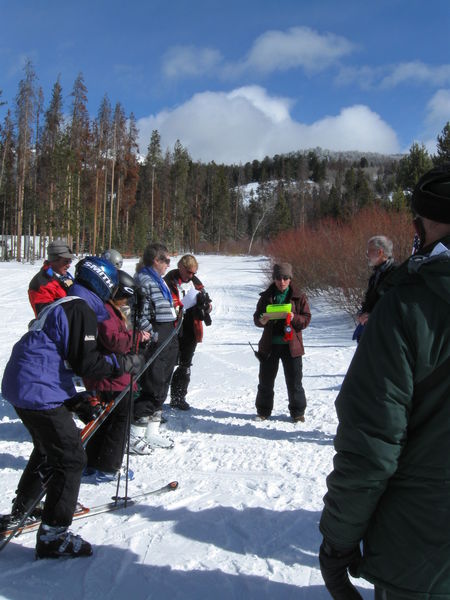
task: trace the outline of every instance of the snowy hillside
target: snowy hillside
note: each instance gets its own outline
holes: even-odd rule
[[[194,407],[186,413],[166,408],[167,428],[177,443],[172,450],[156,450],[151,457],[130,457],[131,466],[137,475],[128,488],[130,496],[174,479],[179,480],[179,490],[158,498],[149,499],[129,509],[78,521],[71,527],[94,545],[93,558],[52,561],[34,561],[34,533],[16,538],[0,555],[0,598],[11,600],[87,600],[99,598],[141,600],[244,600],[325,600],[329,598],[320,574],[317,555],[321,539],[318,528],[326,477],[331,468],[336,420],[334,401],[356,346],[351,340],[353,322],[322,301],[312,301],[312,323],[305,333],[304,385],[308,400],[305,423],[293,424],[289,419],[283,375],[277,378],[274,416],[267,422],[254,422],[258,364],[247,342],[257,343],[260,333],[251,320],[259,293],[265,286],[265,259],[252,257],[199,256],[199,276],[213,300],[212,326],[205,329],[205,339],[196,352],[188,401]],[[0,375],[3,371],[13,344],[25,331],[32,314],[27,297],[28,282],[40,266],[0,263],[2,321],[0,327]],[[0,512],[8,512],[19,477],[32,447],[26,431],[8,403],[0,398],[0,471],[3,491],[0,501]],[[115,493],[115,484],[82,485],[79,500],[88,505],[104,503]],[[371,585],[357,579],[358,590],[368,599],[372,597]],[[128,260],[123,267],[132,274],[136,260]]]

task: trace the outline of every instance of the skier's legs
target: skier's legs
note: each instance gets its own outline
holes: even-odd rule
[[[255,404],[259,416],[269,417],[273,409],[274,391],[274,384],[278,370],[279,360],[279,347],[273,344],[271,353],[264,361],[260,362],[259,371],[259,382]]]
[[[87,444],[86,451],[88,458],[88,466],[106,472],[115,472],[119,470],[122,464],[124,449],[125,445],[124,442],[127,431],[129,403],[129,394],[127,394],[119,403]],[[101,400],[108,403],[121,392],[101,392]]]
[[[178,352],[178,337],[175,335],[165,349],[158,356],[145,373],[143,378],[141,392],[134,404],[134,419],[136,421],[143,417],[151,416],[156,411],[160,410],[167,396],[174,367],[176,363]],[[173,331],[173,323],[163,323],[156,327],[159,336],[157,344],[162,344]]]
[[[183,332],[183,336],[179,338],[178,366],[174,372],[171,383],[171,402],[176,403],[185,400],[190,382],[192,360],[196,349],[197,343],[193,333]]]
[[[46,457],[47,472],[43,483],[46,488],[46,497],[42,515],[43,522],[49,525],[66,526],[70,525],[77,501],[82,471],[86,464],[86,455],[82,445],[79,431],[74,422],[71,414],[64,405],[53,409],[42,411],[19,409],[15,409],[32,437],[34,445],[38,452]],[[26,496],[30,495],[26,488],[23,492]]]
[[[288,406],[290,414],[293,418],[304,415],[306,407],[306,398],[304,389],[302,383],[302,358],[301,356],[293,358],[290,354],[289,348],[286,344],[283,348],[281,357],[283,366],[288,394]]]

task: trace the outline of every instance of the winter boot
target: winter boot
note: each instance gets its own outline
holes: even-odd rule
[[[145,440],[146,427],[135,425],[131,425],[130,430],[130,453],[140,455],[147,455],[151,454],[153,450],[149,443]]]
[[[291,417],[293,422],[296,423],[301,422],[305,422],[305,418],[304,415],[295,415]]]
[[[162,448],[169,449],[174,446],[174,441],[168,437],[160,433],[160,421],[149,421],[146,429],[145,436],[145,440],[151,447],[156,448]]]
[[[48,558],[60,558],[64,557],[73,558],[83,556],[92,556],[92,548],[90,544],[79,536],[69,531],[67,527],[61,526],[52,526],[42,523],[38,531],[35,554],[37,559]]]
[[[172,398],[170,402],[170,407],[185,411],[189,410],[191,408],[189,404],[184,398]]]
[[[119,471],[104,471],[90,467],[87,467],[84,472],[82,478],[82,483],[92,484],[96,485],[107,482],[117,482],[119,473]],[[128,480],[131,481],[134,479],[134,472],[130,469],[128,469]],[[126,477],[125,469],[123,469],[120,477]]]
[[[163,415],[162,409],[154,412],[148,419],[148,421],[157,422],[161,424],[163,424],[167,423],[167,420]]]
[[[31,503],[23,502],[18,495],[13,501],[11,514],[7,515],[7,514],[0,516],[0,532],[14,528],[20,523],[28,510]],[[43,502],[39,502],[33,509],[24,522],[24,525],[28,525],[40,520],[42,516]]]

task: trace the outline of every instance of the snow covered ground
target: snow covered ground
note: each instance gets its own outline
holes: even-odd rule
[[[220,600],[239,599],[316,600],[329,598],[319,571],[318,552],[321,539],[318,529],[326,478],[332,465],[334,435],[337,422],[333,403],[355,349],[351,337],[354,323],[323,300],[312,300],[312,323],[305,332],[304,383],[308,401],[305,423],[293,424],[289,419],[284,379],[281,372],[276,383],[275,409],[271,421],[254,422],[258,364],[247,342],[257,343],[260,333],[251,320],[259,293],[265,286],[265,258],[245,257],[199,256],[199,275],[213,300],[212,326],[205,329],[205,339],[196,352],[188,400],[194,408],[186,413],[166,408],[167,428],[177,445],[171,450],[156,450],[151,457],[130,457],[136,476],[128,487],[131,495],[175,479],[179,481],[179,490],[120,511],[74,522],[72,529],[95,545],[92,559],[34,561],[34,533],[14,539],[0,555],[0,598],[23,600],[42,598],[49,600],[113,599],[148,600]],[[27,299],[28,282],[41,265],[1,264],[0,375],[3,371],[13,344],[24,333],[33,314]],[[8,512],[15,487],[31,450],[28,434],[8,403],[0,397],[0,470],[3,492],[0,498],[0,512]],[[115,492],[115,484],[81,485],[79,501],[92,506],[108,501]],[[360,592],[367,599],[372,597],[371,586],[362,580],[355,580]],[[127,260],[123,267],[132,274],[136,260]]]

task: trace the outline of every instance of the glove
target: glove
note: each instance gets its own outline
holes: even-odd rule
[[[334,600],[362,600],[362,597],[349,580],[348,569],[353,575],[362,557],[358,546],[349,551],[339,551],[332,547],[325,539],[320,546],[319,559],[321,571],[325,584],[330,594]]]
[[[150,340],[149,340],[144,348],[143,354],[146,362],[153,354],[156,348],[158,340],[158,332],[154,331],[151,336]]]
[[[137,375],[141,370],[145,364],[145,360],[143,356],[139,354],[129,354],[125,355],[116,356],[118,361],[121,374],[125,373],[129,373],[131,375]]]
[[[75,413],[84,424],[86,424],[98,417],[102,409],[102,405],[96,396],[90,396],[83,394],[78,394],[64,403],[68,410]]]

